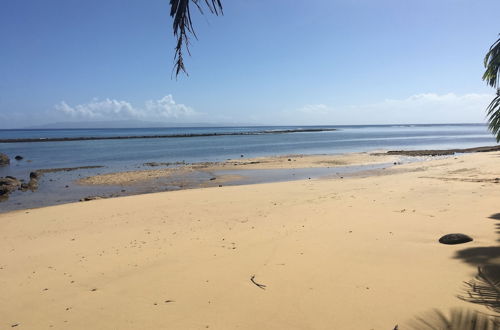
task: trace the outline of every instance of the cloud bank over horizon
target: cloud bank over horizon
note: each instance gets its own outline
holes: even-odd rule
[[[453,93],[440,94],[432,93],[418,93],[403,99],[386,99],[381,102],[362,105],[352,105],[341,107],[330,106],[322,103],[309,104],[292,111],[283,111],[280,115],[284,118],[294,118],[305,124],[330,123],[334,125],[365,124],[444,123],[478,123],[485,122],[485,109],[494,96],[493,94],[468,93],[460,95]]]
[[[64,101],[57,103],[52,109],[33,114],[12,113],[0,113],[0,128],[8,128],[25,127],[55,123],[83,123],[121,121],[152,122],[160,124],[185,124],[194,123],[198,125],[276,125],[353,125],[376,124],[480,123],[486,123],[485,109],[494,96],[490,94],[471,93],[463,94],[448,93],[444,94],[430,93],[419,93],[400,99],[388,99],[370,104],[357,104],[342,106],[320,103],[308,104],[292,109],[250,113],[231,110],[222,113],[200,112],[185,104],[177,103],[171,93],[156,100],[145,100],[141,106],[137,106],[128,101],[110,98],[102,99],[94,99],[86,103],[74,104]]]
[[[201,114],[183,104],[177,104],[171,95],[167,95],[162,98],[157,100],[149,100],[145,102],[143,107],[135,107],[130,102],[108,98],[104,100],[95,99],[88,103],[71,106],[66,102],[62,101],[55,106],[56,115],[62,119],[93,121],[120,120],[134,120],[151,121],[180,120],[195,117]]]

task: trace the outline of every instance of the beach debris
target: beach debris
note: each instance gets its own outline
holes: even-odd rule
[[[14,323],[16,324],[12,324],[11,327],[13,328],[14,327],[18,327],[19,325],[19,323]]]
[[[216,177],[212,177],[208,180],[212,181],[216,180]]]
[[[252,275],[250,279],[252,283],[258,287],[263,290],[265,290],[265,289],[267,286],[263,284],[257,283],[255,280],[255,275]]]
[[[448,234],[443,236],[439,239],[439,243],[444,244],[450,245],[459,244],[465,243],[473,241],[473,239],[467,235],[459,233],[451,233],[453,234]]]
[[[15,158],[15,160],[19,161],[23,159],[25,157],[19,156],[21,155],[17,155],[13,158]]]
[[[10,163],[10,159],[6,154],[0,153],[0,166],[9,165]]]

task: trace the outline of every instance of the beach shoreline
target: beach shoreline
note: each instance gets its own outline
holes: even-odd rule
[[[221,186],[293,181],[306,179],[339,178],[358,176],[380,175],[394,167],[399,167],[398,171],[405,170],[399,165],[453,156],[457,154],[498,151],[500,146],[490,146],[465,149],[435,150],[382,151],[378,150],[339,154],[296,154],[248,158],[243,155],[239,158],[215,162],[201,162],[187,163],[183,161],[173,162],[145,162],[135,170],[110,171],[104,166],[83,166],[68,168],[51,168],[35,170],[29,173],[29,184],[24,184],[27,188],[1,195],[0,211],[3,212],[99,199],[120,197],[159,192]],[[19,178],[21,183],[26,182]]]
[[[463,282],[473,279],[479,266],[500,264],[498,249],[498,200],[500,151],[438,158],[423,162],[403,164],[374,175],[206,188],[147,194],[0,213],[0,278],[4,291],[0,306],[0,318],[6,328],[18,323],[20,328],[125,329],[201,329],[205,328],[226,329],[286,328],[291,329],[392,329],[398,323],[402,330],[409,320],[434,308],[447,312],[456,307],[489,312],[485,307],[460,300],[457,296],[467,294]],[[443,235],[457,232],[468,234],[475,240],[466,244],[447,246],[436,242]],[[267,285],[260,289],[255,283]]]

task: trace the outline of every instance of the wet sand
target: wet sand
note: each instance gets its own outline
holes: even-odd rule
[[[221,162],[194,163],[175,167],[168,167],[156,169],[129,171],[91,176],[80,179],[76,182],[83,185],[131,185],[153,179],[185,176],[190,173],[197,171],[208,173],[214,173],[218,171],[240,171],[243,176],[245,170],[269,170],[273,169],[280,170],[293,169],[336,168],[374,164],[390,164],[400,161],[401,156],[395,155],[373,155],[369,153],[349,153],[351,154],[331,155],[289,155],[270,157],[248,158],[231,159]],[[223,180],[227,182],[231,180]]]
[[[447,312],[454,306],[492,313],[482,306],[461,300],[457,296],[466,294],[464,283],[476,276],[478,265],[500,265],[498,226],[500,222],[500,175],[500,152],[472,154],[401,165],[377,175],[197,189],[115,198],[0,214],[0,284],[2,291],[0,302],[0,327],[25,329],[383,329],[404,328],[409,320],[434,308]],[[460,245],[442,245],[437,242],[442,235],[457,232],[470,235],[475,241]]]

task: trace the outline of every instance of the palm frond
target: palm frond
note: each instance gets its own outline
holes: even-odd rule
[[[486,55],[484,59],[484,65],[486,69],[483,75],[483,79],[492,87],[499,87],[498,82],[500,67],[500,37],[490,48]]]
[[[497,142],[500,142],[500,86],[499,82],[500,78],[500,38],[491,46],[484,59],[484,65],[486,69],[483,75],[482,79],[486,81],[488,85],[497,89],[497,95],[488,106],[487,111],[489,126],[490,131],[495,135]]]
[[[449,318],[438,310],[433,310],[433,311],[415,319],[408,326],[409,329],[420,330],[499,330],[500,326],[499,319],[496,317],[487,315],[471,310],[465,310],[455,309],[451,311]]]
[[[461,299],[469,302],[483,305],[495,312],[500,313],[500,266],[496,265],[489,265],[489,266],[478,267],[478,273],[474,279],[465,283],[467,295],[458,297]]]
[[[170,0],[170,15],[173,19],[173,31],[174,35],[177,39],[174,58],[174,69],[176,78],[181,72],[187,73],[184,63],[183,52],[184,48],[190,55],[189,49],[190,41],[190,36],[194,36],[196,39],[196,35],[191,18],[190,4],[194,4],[203,15],[203,4],[207,7],[212,14],[218,15],[223,14],[223,10],[221,0]]]
[[[487,108],[487,113],[489,125],[489,130],[495,135],[497,142],[500,142],[500,89],[497,90],[497,95],[491,102]]]

